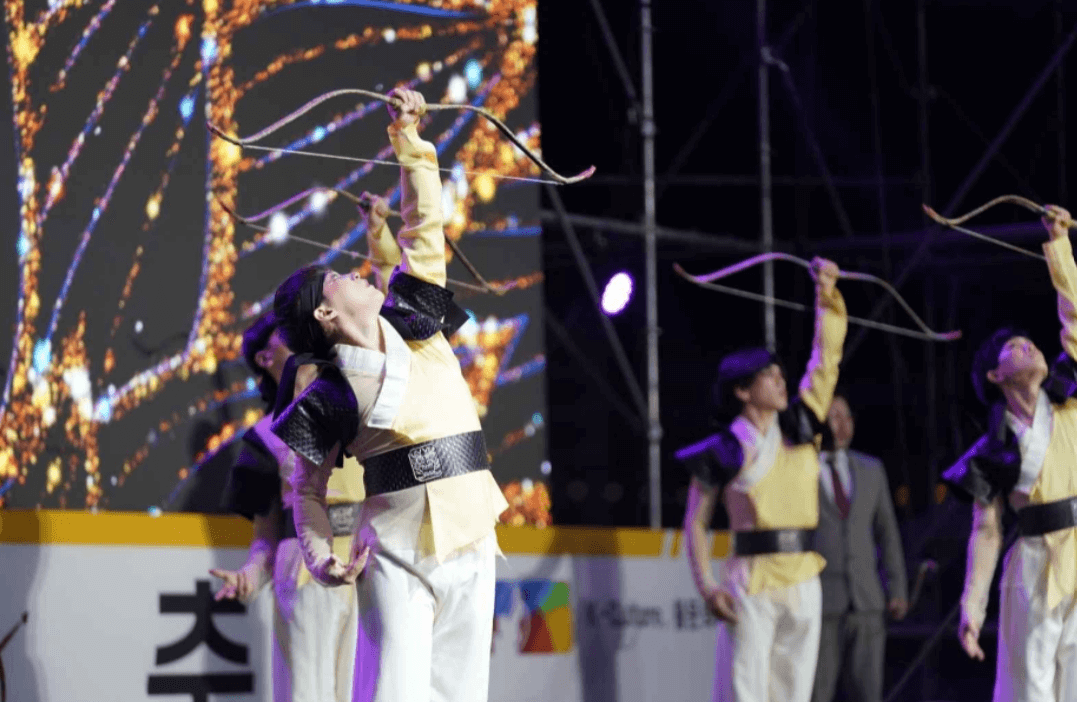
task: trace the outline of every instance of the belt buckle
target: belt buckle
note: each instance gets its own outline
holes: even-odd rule
[[[414,478],[420,482],[427,482],[442,477],[443,469],[436,448],[432,445],[428,444],[414,447],[408,451],[408,457]]]
[[[354,525],[358,514],[358,506],[354,503],[342,504],[329,505],[327,511],[332,529],[335,535],[344,535],[350,533],[354,529]]]
[[[1077,499],[1071,498],[1069,501],[1069,505],[1071,513],[1071,526],[1077,526]]]

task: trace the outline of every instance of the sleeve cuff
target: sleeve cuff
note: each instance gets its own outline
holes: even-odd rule
[[[1059,238],[1042,243],[1042,248],[1045,255],[1049,258],[1055,258],[1068,255],[1072,257],[1072,246],[1069,238]]]
[[[409,161],[436,161],[436,149],[434,145],[422,139],[418,132],[417,125],[413,123],[402,126],[395,122],[388,127],[388,134],[395,153],[403,165],[410,165]]]

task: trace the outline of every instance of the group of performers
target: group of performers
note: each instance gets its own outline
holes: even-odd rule
[[[243,355],[260,380],[268,415],[247,432],[225,496],[226,507],[253,520],[254,536],[247,561],[238,571],[213,570],[223,582],[217,597],[248,599],[271,582],[274,594],[274,699],[405,702],[481,702],[487,699],[495,586],[496,522],[507,505],[492,475],[476,408],[448,339],[466,318],[447,291],[441,191],[435,148],[416,131],[426,104],[417,92],[399,89],[391,94],[389,138],[401,167],[403,227],[394,235],[385,222],[387,204],[373,197],[364,213],[377,284],[316,265],[299,269],[277,288],[272,312],[244,334]],[[819,520],[820,438],[834,399],[848,319],[835,263],[815,258],[816,321],[811,359],[792,399],[778,357],[763,347],[737,351],[720,360],[713,398],[716,413],[727,421],[719,432],[676,454],[692,473],[685,523],[689,564],[699,592],[718,619],[728,655],[719,657],[714,696],[745,702],[807,702],[812,696],[823,628],[821,575],[827,563],[812,541]],[[995,700],[1077,700],[1077,472],[1077,270],[1068,238],[1070,213],[1052,206],[1043,220],[1051,235],[1044,249],[1058,298],[1064,353],[1051,368],[1025,334],[1007,326],[990,337],[975,354],[973,380],[990,413],[990,429],[944,477],[975,508],[959,637],[970,657],[984,658],[978,643],[992,577],[1003,541],[1001,518],[1007,504],[1017,512],[1020,536],[1007,557],[1004,571]],[[720,500],[729,516],[735,550],[715,579],[705,535]]]
[[[732,353],[721,360],[713,395],[717,415],[726,419],[722,430],[677,454],[692,473],[685,524],[689,560],[699,592],[722,623],[716,677],[714,698],[750,702],[807,702],[812,699],[823,619],[819,575],[826,565],[812,541],[819,521],[820,441],[836,386],[847,320],[844,302],[834,283],[839,272],[834,264],[817,258],[812,264],[816,287],[816,320],[812,356],[794,398],[788,399],[783,370],[776,357],[762,347]],[[1077,698],[1077,382],[1077,271],[1068,234],[1073,222],[1067,210],[1048,205],[1043,221],[1050,235],[1043,248],[1057,295],[1063,353],[1051,367],[1025,333],[1012,327],[1000,328],[978,347],[973,363],[973,383],[990,416],[988,430],[943,477],[958,496],[974,504],[959,635],[962,646],[973,660],[985,658],[978,642],[993,576],[1003,543],[1002,517],[1007,505],[1016,513],[1018,538],[1007,555],[1002,577],[995,702],[1066,702]],[[719,499],[728,513],[734,550],[718,582],[713,574],[704,534]],[[879,699],[881,685],[862,699]]]
[[[316,265],[299,269],[277,288],[272,312],[244,335],[243,352],[260,382],[270,414],[246,433],[226,491],[226,506],[254,521],[254,536],[246,564],[238,571],[213,570],[223,582],[217,596],[248,599],[271,580],[275,596],[274,639],[274,700],[408,702],[412,701],[482,702],[487,699],[495,588],[496,522],[508,505],[489,470],[488,454],[474,402],[448,338],[468,317],[447,292],[441,189],[435,146],[421,139],[416,128],[426,105],[420,93],[400,89],[391,93],[389,138],[401,168],[403,227],[394,236],[386,224],[387,203],[375,197],[364,211],[377,284]]]

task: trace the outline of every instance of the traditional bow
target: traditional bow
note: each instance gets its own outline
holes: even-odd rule
[[[1046,260],[1045,256],[1006,242],[960,226],[965,222],[1000,204],[1013,204],[1027,209],[1042,216],[1049,214],[1046,207],[1024,197],[1016,195],[1002,195],[963,215],[952,218],[944,218],[926,204],[922,205],[924,212],[933,220],[942,225],[959,232],[1027,256],[1041,260]]]
[[[693,276],[684,271],[679,264],[674,264],[674,270],[685,279],[701,287],[757,301],[771,303],[781,307],[801,311],[810,311],[809,306],[721,285],[713,282],[765,262],[779,260],[794,263],[811,270],[812,266],[811,262],[789,254],[778,252],[770,252],[755,256],[738,263],[708,274]],[[879,285],[892,295],[899,304],[910,316],[920,331],[910,329],[868,319],[848,316],[849,323],[915,338],[932,341],[952,341],[961,337],[961,331],[937,332],[930,329],[912,309],[896,289],[883,279],[873,275],[859,272],[841,271],[838,278],[873,283]]]
[[[247,217],[241,216],[218,198],[218,204],[235,220],[258,231],[269,232],[271,228],[257,224],[262,221],[317,192],[331,191],[350,199],[359,207],[368,212],[372,203],[367,197],[355,195],[343,189],[335,188],[315,187],[301,192],[279,203],[260,213]],[[484,278],[451,238],[444,238],[456,256],[469,272],[481,284],[477,286],[463,281],[447,279],[448,283],[477,292],[490,293],[503,296],[511,287],[491,284]],[[285,236],[290,239],[329,251],[337,252],[355,259],[375,261],[373,257],[298,236],[288,232]],[[401,217],[399,211],[389,210],[386,216]]]
[[[354,88],[333,90],[315,98],[293,112],[254,134],[244,138],[229,135],[211,122],[207,122],[208,129],[217,136],[237,146],[264,151],[289,153],[298,155],[315,156],[355,162],[388,165],[400,165],[395,162],[318,152],[255,145],[259,141],[308,112],[325,101],[344,95],[357,95],[381,101],[395,107],[401,104],[399,100],[376,92]],[[590,177],[595,171],[594,165],[574,176],[564,176],[555,171],[537,154],[518,138],[506,124],[485,108],[467,104],[448,104],[435,103],[424,106],[426,111],[447,110],[463,110],[477,113],[488,120],[548,176],[553,180],[538,179],[492,173],[485,174],[505,179],[556,184],[570,184],[579,182]],[[448,169],[437,168],[443,172],[452,172]]]

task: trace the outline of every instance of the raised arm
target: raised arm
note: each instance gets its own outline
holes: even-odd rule
[[[966,577],[961,602],[961,621],[959,636],[962,646],[970,657],[977,660],[984,660],[984,654],[978,643],[979,636],[986,614],[990,588],[1002,544],[1001,516],[1003,508],[1001,496],[995,496],[989,504],[978,500],[973,503],[973,524],[968,545]]]
[[[815,415],[819,422],[825,422],[837,383],[841,358],[847,327],[847,314],[843,297],[836,287],[838,267],[832,262],[817,258],[813,262],[813,275],[816,281],[816,313],[812,352],[806,371],[800,383],[798,391],[801,400]]]
[[[1058,314],[1062,326],[1061,341],[1063,349],[1071,359],[1077,360],[1077,270],[1069,237],[1069,228],[1072,223],[1070,215],[1066,210],[1055,206],[1048,206],[1049,213],[1043,220],[1050,234],[1050,240],[1043,245],[1052,283],[1058,295]]]
[[[437,153],[434,145],[421,139],[417,130],[419,118],[425,110],[425,101],[420,93],[398,89],[389,93],[403,102],[399,109],[388,107],[394,121],[388,130],[391,143],[401,166],[401,214],[405,224],[396,237],[402,251],[402,271],[432,284],[443,286],[446,280],[445,242],[442,218],[441,180],[437,166]]]
[[[370,203],[369,208],[360,207],[360,212],[366,221],[368,247],[377,286],[383,293],[387,293],[390,277],[394,269],[402,263],[401,249],[394,237],[387,223],[386,219],[389,209],[386,199],[368,193],[364,193]]]

